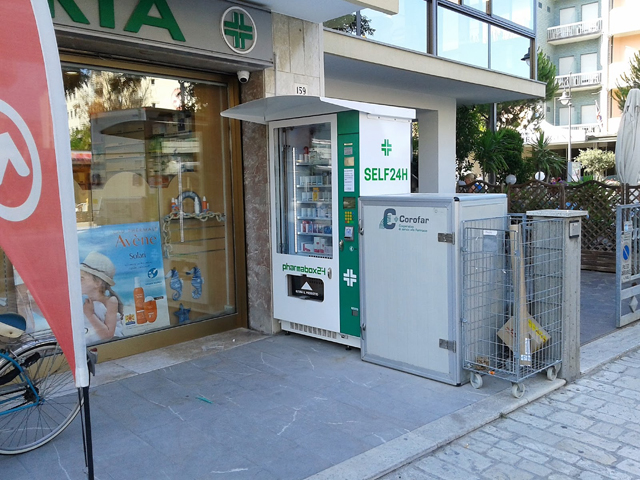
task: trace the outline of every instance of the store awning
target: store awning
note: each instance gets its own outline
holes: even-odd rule
[[[360,102],[325,97],[305,96],[297,96],[279,96],[269,97],[245,103],[224,111],[220,114],[224,117],[263,124],[273,121],[335,113],[353,110],[362,112],[377,116],[411,120],[417,116],[414,109],[396,107]]]

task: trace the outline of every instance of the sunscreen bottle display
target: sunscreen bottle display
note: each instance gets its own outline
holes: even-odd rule
[[[157,305],[156,301],[154,297],[149,296],[145,298],[144,306],[144,310],[146,319],[149,323],[153,323],[157,317]]]
[[[143,324],[147,322],[145,311],[145,300],[144,291],[140,284],[140,280],[139,277],[135,277],[134,284],[134,288],[133,293],[136,317],[136,324]]]

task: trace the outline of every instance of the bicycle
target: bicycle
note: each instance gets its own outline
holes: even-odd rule
[[[58,343],[50,332],[42,334],[26,334],[26,320],[17,313],[0,314],[0,455],[10,455],[24,453],[35,449],[51,441],[63,431],[77,416],[83,404],[81,395],[77,391],[72,371]],[[90,370],[94,375],[95,357],[88,350],[88,362]]]

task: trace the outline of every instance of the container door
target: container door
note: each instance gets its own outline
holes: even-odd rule
[[[338,258],[335,226],[337,217],[335,202],[337,196],[336,183],[334,179],[337,148],[334,142],[337,136],[335,115],[306,119],[304,125],[299,121],[279,122],[272,124],[271,137],[273,147],[272,164],[273,179],[272,188],[273,213],[272,218],[274,312],[276,319],[339,333]]]
[[[362,356],[364,360],[450,383],[458,383],[454,325],[455,299],[455,270],[453,248],[449,234],[453,232],[453,204],[447,201],[424,204],[409,202],[383,204],[376,199],[375,204],[363,203],[361,210],[363,225],[363,236],[361,242],[361,263],[363,283],[362,305],[363,311]]]

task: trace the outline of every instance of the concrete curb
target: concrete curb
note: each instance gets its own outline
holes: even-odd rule
[[[307,478],[313,480],[366,480],[379,478],[487,424],[564,386],[566,381],[559,379],[550,381],[540,375],[525,381],[526,390],[523,398],[517,399],[511,395],[511,388],[507,388],[491,396],[414,430],[408,433]]]
[[[584,375],[606,364],[640,348],[640,322],[636,322],[587,344],[581,347],[580,352],[580,373]]]

